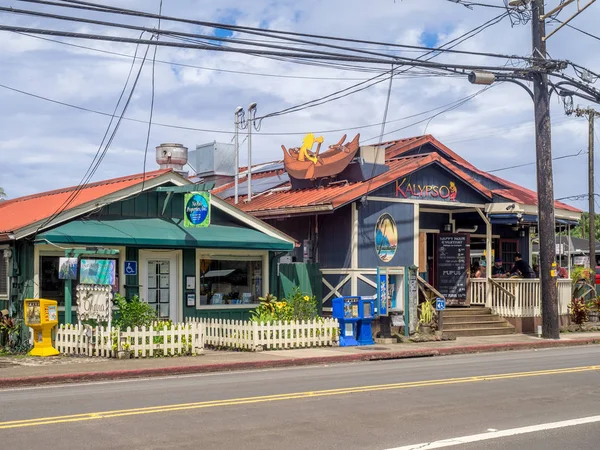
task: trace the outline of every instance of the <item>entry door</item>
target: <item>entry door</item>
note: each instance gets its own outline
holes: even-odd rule
[[[158,253],[154,255],[150,255],[143,261],[144,267],[143,282],[145,295],[144,300],[150,305],[156,309],[159,319],[170,319],[174,321],[178,321],[178,308],[177,259],[174,254],[162,254]]]

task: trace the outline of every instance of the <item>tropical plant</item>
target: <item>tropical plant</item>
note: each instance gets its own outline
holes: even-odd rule
[[[575,324],[580,325],[588,321],[588,315],[590,311],[589,307],[583,298],[573,298],[569,306],[570,313],[571,319]]]
[[[0,201],[5,200],[6,196],[6,194],[5,190],[1,187],[0,188]]]
[[[288,304],[292,311],[292,320],[310,320],[314,319],[318,316],[317,301],[315,296],[310,296],[302,293],[299,287],[295,287],[290,295],[283,300]]]
[[[137,295],[132,297],[130,301],[127,301],[123,296],[116,294],[114,298],[114,304],[119,307],[119,312],[113,323],[114,326],[122,329],[131,328],[144,326],[148,327],[157,320],[157,314],[155,309],[145,302],[141,301]]]
[[[277,321],[306,320],[312,320],[318,317],[317,301],[315,297],[304,294],[297,286],[289,295],[281,301],[277,301],[277,297],[270,294],[263,298],[259,298],[260,304],[251,314],[250,320],[256,322],[271,323]]]
[[[10,352],[15,352],[19,350],[20,338],[22,326],[22,321],[8,316],[0,316],[0,351],[4,346],[4,350]]]
[[[434,306],[435,299],[433,298],[420,303],[420,316],[419,321],[417,325],[417,332],[421,326],[433,326],[436,313]]]

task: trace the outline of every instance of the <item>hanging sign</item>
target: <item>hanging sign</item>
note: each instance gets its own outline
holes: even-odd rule
[[[83,259],[82,258],[80,266],[80,284],[95,284],[112,286],[116,284],[116,269],[115,260],[105,260]]]
[[[199,227],[208,227],[210,224],[210,193],[206,192],[193,192],[185,194],[184,199],[184,227],[188,228]]]
[[[77,291],[77,315],[79,321],[93,319],[100,321],[111,321],[112,311],[112,301],[113,295],[111,286],[103,285],[78,285],[76,289]]]
[[[59,272],[58,277],[59,279],[74,280],[77,278],[77,274],[78,258],[60,257],[59,260]]]

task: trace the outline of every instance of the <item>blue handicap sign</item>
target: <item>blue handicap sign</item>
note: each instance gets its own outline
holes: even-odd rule
[[[124,272],[125,270],[125,275],[137,275],[137,262],[135,261],[125,261],[125,267]]]
[[[439,298],[437,298],[436,301],[436,310],[438,311],[445,310],[446,306],[446,304],[445,299]]]

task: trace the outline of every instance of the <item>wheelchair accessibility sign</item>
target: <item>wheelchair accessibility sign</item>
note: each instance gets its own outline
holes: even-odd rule
[[[135,261],[125,261],[125,265],[124,269],[125,275],[137,275],[137,262]]]

